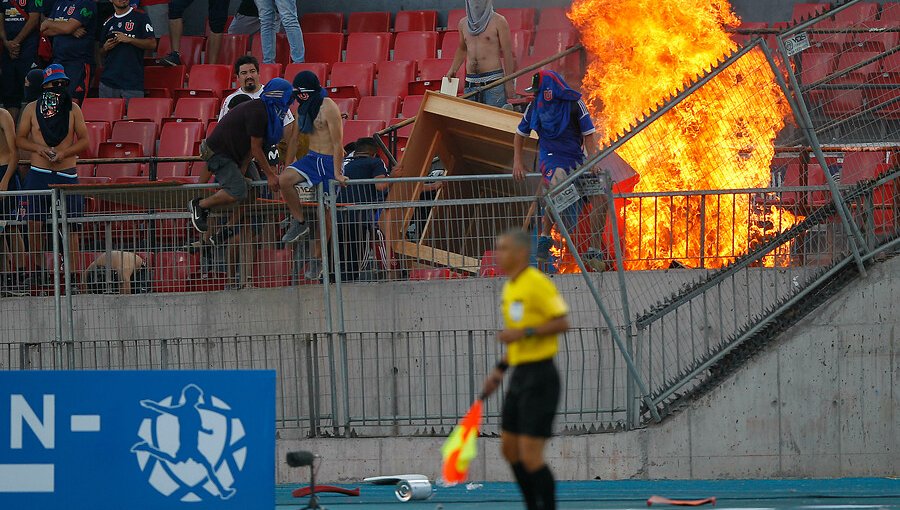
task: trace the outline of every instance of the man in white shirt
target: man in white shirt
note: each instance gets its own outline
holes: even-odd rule
[[[254,99],[260,98],[265,84],[261,82],[259,74],[259,61],[251,55],[243,55],[236,60],[234,67],[239,88],[225,98],[218,119],[220,120],[228,113],[231,100],[241,94],[247,95]],[[284,138],[287,142],[287,153],[282,161],[290,162],[296,159],[297,142],[296,123],[292,113],[288,110],[284,119]]]

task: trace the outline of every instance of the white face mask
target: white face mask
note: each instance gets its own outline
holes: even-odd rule
[[[470,31],[473,35],[478,35],[486,29],[493,15],[493,0],[466,0],[466,7],[468,27]]]

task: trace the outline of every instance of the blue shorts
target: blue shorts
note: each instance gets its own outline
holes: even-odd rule
[[[335,180],[334,171],[334,161],[333,156],[321,154],[313,151],[309,151],[306,156],[290,165],[291,168],[299,173],[302,177],[306,179],[306,186],[312,188],[324,183],[326,186],[329,180]],[[305,184],[301,182],[300,185]]]
[[[56,172],[32,166],[26,175],[24,185],[24,190],[49,190],[51,185],[65,185],[78,184],[77,174],[74,168],[64,171]],[[20,210],[24,210],[27,221],[45,221],[50,217],[51,205],[50,195],[26,195],[21,197]],[[66,201],[66,213],[68,217],[79,217],[83,215],[83,197],[79,195],[69,194]]]
[[[540,170],[543,176],[544,181],[547,186],[565,179],[569,173],[582,165],[584,159],[574,159],[566,157],[555,157],[551,156],[540,160]],[[561,169],[562,169],[566,174],[557,176],[556,172]]]

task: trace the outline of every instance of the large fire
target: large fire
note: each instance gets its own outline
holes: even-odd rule
[[[726,0],[683,0],[675,3],[655,0],[574,0],[569,16],[579,30],[590,60],[581,90],[606,143],[629,128],[630,124],[738,48],[725,29],[738,26],[740,21]],[[754,49],[616,151],[641,174],[635,192],[739,189],[769,186],[775,136],[782,130],[789,107],[762,52]],[[721,267],[748,250],[754,239],[766,234],[758,224],[775,223],[780,231],[794,223],[788,212],[755,206],[749,193],[706,197],[683,197],[661,200],[631,200],[625,207],[625,260],[627,269],[656,269],[668,267],[674,260],[689,267]],[[706,218],[716,220],[700,222],[702,208]]]

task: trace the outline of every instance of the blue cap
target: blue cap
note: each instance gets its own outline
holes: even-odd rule
[[[44,76],[42,85],[45,85],[50,82],[60,80],[71,81],[65,73],[63,66],[59,64],[52,64],[44,70],[43,76]]]

